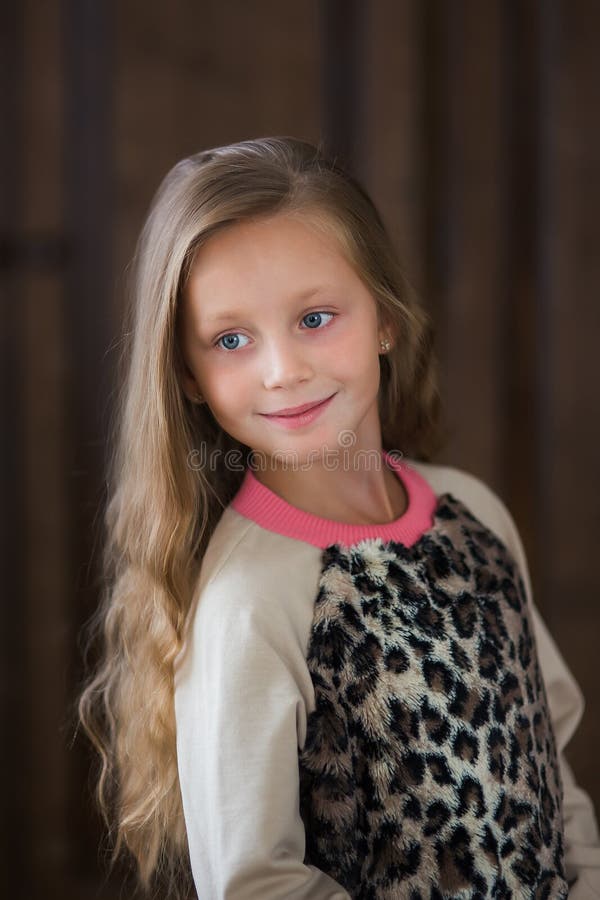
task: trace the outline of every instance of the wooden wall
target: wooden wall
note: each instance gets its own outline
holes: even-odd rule
[[[97,530],[103,497],[103,468],[125,268],[152,194],[167,169],[184,154],[230,141],[274,133],[326,140],[360,175],[384,214],[411,277],[435,316],[451,440],[440,460],[471,471],[490,483],[510,507],[524,539],[539,608],[586,696],[586,714],[567,754],[580,782],[600,806],[595,750],[600,740],[600,711],[595,664],[600,618],[598,580],[593,565],[600,529],[597,465],[600,430],[597,406],[600,266],[595,222],[600,204],[600,130],[598,106],[600,6],[592,0],[372,0],[172,2],[152,0],[96,4],[89,0],[24,0],[1,9],[0,241],[4,431],[2,446],[4,600],[1,609],[4,803],[0,839],[0,895],[18,900],[120,897],[121,881],[104,877],[100,824],[88,801],[90,760],[82,740],[72,741],[68,712],[81,671],[79,632],[98,597]]]

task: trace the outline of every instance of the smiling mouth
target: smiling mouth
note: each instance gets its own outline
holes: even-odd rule
[[[320,406],[332,398],[336,394],[333,394],[320,401],[318,401],[311,405],[299,406],[297,409],[271,413],[269,414],[260,414],[270,418],[294,418],[307,413]]]

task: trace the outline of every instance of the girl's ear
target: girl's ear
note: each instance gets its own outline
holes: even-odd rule
[[[395,346],[397,337],[395,324],[386,309],[380,306],[378,310],[378,339],[379,343],[387,341],[392,349]]]
[[[395,331],[391,326],[384,326],[380,327],[378,333],[378,339],[381,347],[384,343],[386,346],[386,352],[390,350],[394,347],[396,342]]]
[[[177,379],[184,394],[191,402],[199,403],[199,391],[197,382],[192,372],[183,358],[180,349],[178,345],[175,355],[175,367]]]
[[[179,381],[183,392],[188,399],[192,402],[198,402],[199,392],[197,384],[193,376],[189,371],[180,373]]]
[[[181,372],[179,380],[182,390],[185,395],[191,402],[196,404],[205,402],[199,390],[198,385],[193,375],[187,367]]]

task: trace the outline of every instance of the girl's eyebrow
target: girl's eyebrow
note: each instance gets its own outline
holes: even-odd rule
[[[242,310],[237,310],[223,310],[213,315],[207,316],[207,324],[213,324],[217,322],[240,319],[248,315],[248,309]],[[320,285],[301,292],[293,296],[291,302],[294,304],[301,300],[305,300],[327,289],[328,286]]]

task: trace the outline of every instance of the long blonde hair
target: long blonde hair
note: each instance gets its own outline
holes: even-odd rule
[[[243,472],[211,468],[210,475],[188,464],[188,455],[201,441],[222,460],[227,450],[237,450],[247,465],[250,450],[222,430],[206,406],[191,403],[180,388],[182,357],[177,337],[178,308],[196,249],[216,231],[238,222],[280,212],[311,215],[333,230],[397,338],[391,352],[381,357],[380,408],[383,447],[428,461],[446,440],[440,413],[431,321],[402,273],[378,213],[362,187],[317,147],[297,139],[271,137],[243,142],[198,153],[177,163],[160,185],[143,228],[134,259],[132,288],[126,312],[119,385],[109,437],[108,496],[104,519],[101,604],[86,630],[86,651],[97,646],[97,663],[76,698],[78,719],[100,756],[95,795],[112,843],[112,864],[123,854],[135,863],[138,886],[147,892],[153,884],[164,884],[170,897],[186,896],[193,889],[177,768],[173,664],[184,640],[184,624],[204,552],[221,514],[241,484]]]

